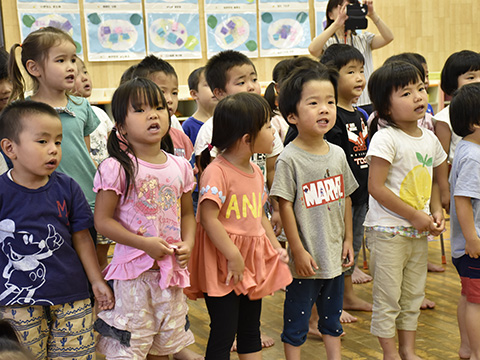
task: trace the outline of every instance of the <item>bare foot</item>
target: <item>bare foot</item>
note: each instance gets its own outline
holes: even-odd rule
[[[313,322],[313,324],[310,320],[309,324],[309,328],[308,335],[311,335],[316,337],[320,339],[322,339],[322,335],[318,329],[317,324],[317,322]]]
[[[346,310],[364,311],[371,312],[372,310],[372,304],[356,296],[353,296],[348,298],[344,297],[343,305],[343,309]]]
[[[261,337],[262,348],[267,348],[271,347],[275,344],[275,340],[269,336],[263,333],[262,332]],[[230,351],[232,352],[236,352],[237,350],[237,343],[236,339],[235,339]]]
[[[356,284],[360,284],[369,282],[373,280],[373,278],[369,275],[364,272],[356,265],[355,265],[353,274],[352,275],[351,280],[352,278],[352,283]]]
[[[432,263],[428,262],[428,271],[431,272],[444,272],[445,270],[442,266]]]
[[[350,314],[344,310],[342,310],[342,313],[340,317],[340,322],[343,323],[353,323],[358,321],[358,319],[354,316]]]
[[[176,360],[204,360],[204,357],[187,348],[184,348],[179,352],[173,355],[173,359]]]
[[[262,332],[261,337],[262,348],[267,348],[271,347],[275,344],[275,340],[271,337],[263,333]]]
[[[423,301],[421,306],[421,310],[432,309],[434,308],[436,304],[433,301],[429,300],[425,297]]]

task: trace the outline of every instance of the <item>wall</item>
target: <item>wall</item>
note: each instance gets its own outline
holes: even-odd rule
[[[440,71],[446,58],[453,52],[465,49],[480,50],[480,22],[474,17],[480,15],[480,2],[472,0],[400,0],[396,1],[386,0],[376,0],[374,4],[377,12],[390,27],[395,35],[395,40],[385,48],[374,51],[374,58],[375,66],[380,65],[388,56],[405,51],[412,51],[421,53],[426,57],[431,72]],[[120,62],[100,62],[86,63],[94,82],[94,87],[101,88],[112,88],[116,87],[123,72],[136,61],[122,61]],[[8,50],[14,42],[21,42],[15,0],[1,0],[6,44]],[[171,61],[178,74],[180,84],[186,84],[188,76],[192,70],[205,64],[206,60],[205,52],[202,60],[175,60]],[[272,68],[282,57],[253,59],[258,71],[260,81],[270,81]],[[202,43],[206,43],[204,34],[203,1],[200,0],[201,27]],[[313,34],[314,29],[313,0],[309,0],[311,7],[310,16]],[[368,30],[374,32],[378,32],[372,23]],[[80,0],[80,7],[83,12],[83,2]]]

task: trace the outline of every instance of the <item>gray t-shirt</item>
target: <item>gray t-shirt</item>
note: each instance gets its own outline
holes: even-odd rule
[[[331,279],[342,274],[342,253],[345,230],[345,198],[354,192],[358,186],[347,162],[343,149],[336,145],[329,143],[329,152],[324,155],[315,155],[301,149],[292,143],[289,143],[281,154],[276,163],[275,176],[270,195],[279,198],[292,202],[300,238],[304,247],[311,255],[319,267],[312,279]],[[295,271],[295,265],[290,252],[290,261],[289,265],[294,278],[299,278]]]
[[[451,203],[450,207],[451,229],[451,251],[452,257],[457,258],[465,255],[465,249],[466,241],[463,235],[457,216],[454,196],[462,196],[471,198],[471,202],[473,211],[473,216],[477,235],[480,235],[480,145],[468,141],[462,140],[457,144],[450,176]]]

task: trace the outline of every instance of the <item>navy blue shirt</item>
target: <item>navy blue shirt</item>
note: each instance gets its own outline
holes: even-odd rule
[[[93,218],[91,210],[79,185],[71,178],[61,173],[54,172],[46,185],[38,189],[29,189],[15,183],[9,178],[7,173],[0,176],[0,269],[3,269],[0,279],[0,305],[6,306],[15,304],[26,305],[56,305],[89,298],[88,281],[81,262],[72,244],[72,234],[93,226]]]

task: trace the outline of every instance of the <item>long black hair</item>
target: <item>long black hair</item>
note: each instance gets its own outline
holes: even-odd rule
[[[130,185],[136,174],[138,163],[133,149],[128,142],[119,132],[125,125],[129,107],[138,108],[143,104],[147,104],[153,108],[161,105],[167,107],[166,102],[161,90],[153,81],[145,78],[135,78],[120,85],[115,92],[112,98],[112,111],[116,125],[116,129],[110,133],[108,140],[107,147],[110,156],[116,159],[121,165],[125,172],[126,194],[128,194]],[[173,144],[167,132],[161,141],[161,148],[165,151],[173,154]],[[134,163],[129,154],[134,155],[136,163]],[[169,130],[170,128],[170,115],[169,117]]]

